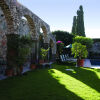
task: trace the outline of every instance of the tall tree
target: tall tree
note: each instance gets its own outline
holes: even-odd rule
[[[82,4],[79,8],[79,10],[77,10],[77,16],[74,16],[73,20],[72,33],[76,35],[83,36],[85,37],[85,33],[84,22],[84,14]]]
[[[73,20],[72,33],[73,35],[76,34],[77,21],[76,15],[75,17],[74,15]]]
[[[85,32],[84,23],[84,14],[82,4],[79,8],[79,10],[77,12],[77,30],[76,28],[77,32],[77,35],[82,36],[86,37],[85,36]]]

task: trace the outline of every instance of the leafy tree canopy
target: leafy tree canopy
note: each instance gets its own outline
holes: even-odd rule
[[[56,41],[61,41],[65,44],[63,45],[67,45],[72,44],[73,36],[73,35],[68,32],[64,31],[56,30],[58,31],[53,31],[52,34],[56,36]]]
[[[81,36],[77,36],[74,38],[74,42],[81,43],[82,45],[86,45],[87,49],[91,48],[93,43],[93,40],[90,38],[85,37]]]
[[[83,45],[80,43],[75,42],[75,43],[72,44],[72,48],[71,49],[73,55],[74,53],[74,57],[80,59],[86,58],[88,54],[88,52],[85,45]]]

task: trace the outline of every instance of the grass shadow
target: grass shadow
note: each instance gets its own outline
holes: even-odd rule
[[[70,91],[66,89],[65,88],[64,86],[58,83],[58,81],[51,76],[48,70],[50,69],[39,69],[37,70],[36,70],[32,72],[28,72],[28,74],[24,76],[19,77],[15,77],[4,80],[1,80],[0,83],[0,99],[3,100],[73,100],[74,97],[74,100],[83,100],[83,99]]]
[[[99,92],[100,92],[100,80],[96,73],[92,70],[94,69],[82,68],[81,68],[70,66],[71,67],[64,65],[55,65],[57,64],[53,65],[57,67],[53,67],[56,69],[66,74],[67,74],[80,81],[92,88]],[[75,73],[74,73],[70,71],[68,71],[64,70],[68,68],[69,70],[70,68],[74,69]],[[97,72],[100,72],[100,70],[97,70]]]

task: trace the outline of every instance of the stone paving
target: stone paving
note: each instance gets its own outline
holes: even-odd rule
[[[91,63],[89,59],[85,59],[84,63],[84,67],[92,68],[99,69],[100,69],[100,65],[91,65]]]

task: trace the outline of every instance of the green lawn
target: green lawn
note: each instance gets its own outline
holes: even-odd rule
[[[78,68],[71,66],[64,65],[60,65],[54,64],[52,69],[38,69],[27,73],[27,75],[23,75],[23,76],[9,78],[5,80],[1,80],[0,83],[0,100],[100,100],[100,70],[84,68]],[[67,71],[64,69],[68,69],[69,68],[75,69],[72,71]]]

